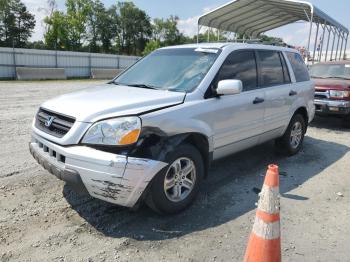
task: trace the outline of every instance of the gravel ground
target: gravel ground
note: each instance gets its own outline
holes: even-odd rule
[[[176,216],[159,216],[144,206],[135,212],[91,198],[78,196],[65,185],[38,165],[32,158],[28,151],[31,121],[40,103],[54,96],[98,83],[97,81],[42,81],[38,82],[0,82],[0,218],[0,261],[242,261],[254,218],[254,212],[257,195],[254,189],[262,187],[264,173],[269,162],[279,164],[281,172],[281,193],[282,253],[284,261],[350,261],[349,237],[350,233],[350,168],[350,130],[342,129],[339,119],[316,118],[308,131],[303,150],[296,156],[287,158],[276,155],[271,142],[215,162],[197,200],[188,210]]]

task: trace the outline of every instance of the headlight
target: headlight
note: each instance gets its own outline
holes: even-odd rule
[[[350,91],[342,91],[334,90],[330,90],[330,96],[336,98],[346,98],[350,97]]]
[[[141,131],[141,122],[140,118],[136,117],[124,117],[120,118],[112,119],[95,123],[94,125],[90,127],[88,131],[83,138],[82,143],[88,144],[105,145],[129,145],[137,142]]]

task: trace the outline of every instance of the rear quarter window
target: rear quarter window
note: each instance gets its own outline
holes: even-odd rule
[[[308,81],[311,79],[310,78],[307,67],[304,62],[300,54],[292,52],[286,52],[289,61],[290,61],[296,80],[296,82],[301,82]]]

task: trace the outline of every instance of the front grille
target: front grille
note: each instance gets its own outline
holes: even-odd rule
[[[71,128],[75,122],[75,118],[70,117],[46,110],[47,109],[40,108],[36,116],[36,118],[35,127],[44,132],[59,138],[62,138]],[[51,121],[49,121],[50,119],[51,117]]]
[[[315,98],[318,99],[329,99],[329,91],[327,90],[316,90],[315,94]]]

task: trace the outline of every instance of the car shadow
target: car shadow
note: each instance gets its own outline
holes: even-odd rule
[[[209,176],[204,182],[199,195],[194,204],[182,213],[170,216],[158,215],[144,205],[137,212],[88,197],[81,197],[76,194],[66,185],[63,194],[73,209],[90,225],[105,236],[117,238],[128,237],[132,241],[172,239],[192,233],[219,226],[237,218],[255,209],[255,204],[258,198],[257,194],[262,186],[267,166],[272,163],[278,164],[280,168],[280,187],[281,195],[296,201],[307,201],[313,196],[298,196],[286,193],[296,188],[340,159],[349,151],[349,147],[336,143],[320,140],[306,136],[303,148],[299,154],[289,158],[275,154],[273,141],[214,162],[209,172]],[[326,157],[325,153],[330,151],[334,152]]]
[[[313,127],[321,129],[327,129],[335,131],[344,132],[350,132],[350,128],[344,127],[343,120],[344,122],[344,119],[340,117],[330,116],[318,116],[316,115],[314,119],[310,124],[310,127]]]

